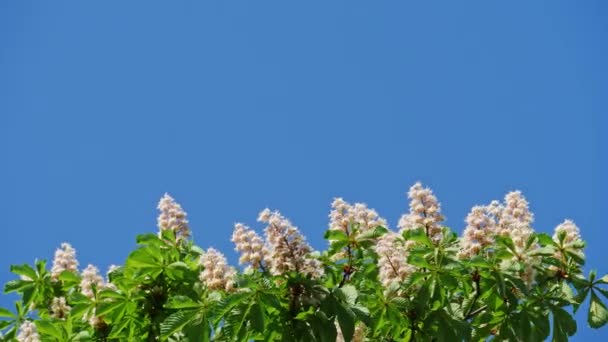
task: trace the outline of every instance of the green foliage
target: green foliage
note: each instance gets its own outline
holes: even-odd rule
[[[189,241],[181,241],[166,230],[161,236],[146,234],[137,237],[138,246],[128,257],[124,265],[109,275],[112,287],[96,288],[93,299],[80,292],[81,275],[65,271],[54,279],[47,270],[45,261],[36,261],[34,265],[13,265],[10,270],[20,278],[7,283],[4,288],[5,293],[17,293],[20,297],[13,311],[0,307],[0,342],[13,340],[23,320],[33,320],[43,341],[318,341],[335,341],[339,334],[348,342],[361,330],[368,341],[480,341],[484,340],[539,341],[552,336],[553,341],[565,341],[577,331],[577,325],[571,314],[589,300],[588,323],[593,329],[603,327],[608,321],[608,310],[601,297],[608,297],[608,275],[598,278],[593,271],[585,278],[582,273],[584,241],[566,244],[562,235],[556,242],[545,234],[536,234],[528,242],[528,249],[519,252],[509,238],[500,238],[494,246],[485,248],[477,257],[465,260],[457,259],[459,239],[445,227],[442,241],[432,241],[422,229],[407,231],[400,242],[411,244],[407,261],[416,270],[403,282],[384,289],[378,279],[378,256],[372,246],[388,230],[382,226],[360,234],[351,234],[358,229],[354,224],[348,232],[328,231],[325,236],[331,244],[320,256],[326,274],[319,280],[293,272],[275,276],[262,269],[239,273],[235,291],[210,291],[198,280],[201,270],[198,260],[204,251]],[[522,281],[520,273],[525,266],[518,258],[523,252],[538,258],[535,281],[531,286]],[[64,296],[71,309],[61,318],[52,312],[52,300]],[[90,324],[95,316],[98,322]]]

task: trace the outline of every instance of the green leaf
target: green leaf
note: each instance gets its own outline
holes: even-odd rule
[[[0,307],[0,317],[10,318],[14,318],[16,317],[12,312],[7,309],[3,308]]]
[[[348,284],[343,286],[344,287],[337,289],[343,293],[347,303],[351,305],[354,305],[358,296],[358,294],[357,289],[352,285]]]
[[[355,320],[355,315],[345,304],[341,303],[337,307],[337,317],[339,325],[345,341],[351,341],[354,334]]]
[[[596,281],[596,283],[608,284],[608,274],[606,275],[605,275]]]
[[[340,230],[335,230],[331,229],[333,230],[327,230],[324,235],[324,239],[331,241],[348,241],[348,237],[344,231]]]
[[[595,293],[594,291],[591,291],[591,300],[588,313],[588,322],[591,327],[596,329],[601,327],[605,325],[608,321],[608,311],[605,305]]]
[[[178,311],[168,316],[161,324],[161,340],[165,340],[169,338],[173,334],[180,331],[181,329],[196,318],[195,311],[191,310],[185,311]]]
[[[548,247],[543,247],[536,249],[529,254],[529,255],[534,256],[553,256],[555,253],[555,249],[552,247],[550,246],[546,246]]]
[[[375,240],[377,239],[388,232],[388,231],[385,227],[381,226],[376,226],[373,230],[369,230],[362,233],[358,235],[357,240],[358,244],[359,243],[365,240]]]
[[[72,272],[68,271],[64,271],[59,275],[58,279],[62,281],[67,284],[77,284],[81,281],[80,277],[76,274]]]
[[[583,252],[579,250],[566,250],[566,254],[570,257],[576,262],[580,265],[584,265],[585,263],[585,256]]]
[[[35,322],[39,333],[43,335],[46,335],[51,336],[61,341],[65,339],[64,338],[61,330],[51,322],[46,320],[39,320]]]
[[[29,281],[19,280],[11,280],[5,284],[4,291],[6,293],[21,291],[28,288],[32,288],[34,285],[34,283]]]
[[[426,234],[424,230],[425,229],[415,229],[413,230],[406,230],[404,233],[404,238],[407,240],[418,242],[428,247],[432,247],[434,246],[432,242]]]
[[[132,252],[129,256],[126,263],[127,267],[140,268],[161,268],[162,266],[156,258],[148,248],[141,248]]]
[[[545,233],[540,233],[536,235],[540,244],[550,246],[548,245],[555,246],[556,246],[556,244],[552,237]]]
[[[179,261],[172,263],[168,265],[167,270],[167,276],[172,279],[175,280],[179,280],[184,278],[187,272],[191,271],[190,270],[187,264],[183,262]]]
[[[472,267],[487,268],[491,268],[492,266],[490,263],[481,257],[479,256],[477,256],[467,261],[468,265]],[[509,252],[505,251],[504,252],[511,254]]]
[[[145,233],[147,234],[143,234],[137,235],[136,239],[136,243],[141,244],[162,243],[157,234],[149,233]]]
[[[410,254],[407,259],[409,264],[415,266],[417,266],[423,268],[432,269],[433,267],[426,259],[421,256],[413,254]]]
[[[37,279],[37,274],[35,270],[33,268],[26,264],[21,264],[23,265],[11,265],[10,267],[10,271],[15,274],[27,277],[31,280],[33,280]]]
[[[165,304],[165,308],[174,309],[183,309],[196,308],[201,307],[201,303],[198,303],[186,296],[182,295],[176,295],[178,296],[171,297],[168,302],[169,303]]]
[[[252,325],[253,329],[259,332],[264,332],[264,313],[259,303],[255,303],[251,308],[249,317],[251,322],[251,327]]]
[[[559,307],[552,307],[554,328],[553,331],[553,340],[551,341],[557,342],[568,341],[568,337],[573,335],[577,329],[576,323],[570,314],[563,309]]]

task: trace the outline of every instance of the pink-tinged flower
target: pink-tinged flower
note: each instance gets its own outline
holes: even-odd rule
[[[76,252],[74,248],[68,243],[62,243],[59,249],[58,248],[55,252],[53,264],[51,270],[51,275],[52,279],[57,280],[60,274],[65,271],[76,273],[78,272],[78,262],[76,258]]]
[[[366,204],[360,203],[351,204],[345,201],[341,198],[335,198],[331,206],[332,209],[329,215],[330,221],[329,226],[329,230],[343,231],[349,237],[355,237],[361,234],[369,231],[373,231],[376,227],[380,226],[388,228],[387,221],[383,218],[379,217],[378,213],[374,210],[368,208]],[[332,258],[336,260],[348,258],[348,253],[346,249],[333,255]],[[330,240],[330,244],[333,242]]]
[[[440,224],[444,219],[441,213],[441,208],[440,204],[430,188],[424,188],[420,182],[416,182],[409,190],[408,197],[410,199],[409,208],[409,213],[402,216],[399,222],[400,231],[411,229],[423,228],[428,236],[432,241],[437,242],[441,240],[442,236],[442,228]]]
[[[285,274],[287,272],[293,271],[309,275],[315,278],[319,277],[323,274],[323,270],[319,261],[311,257],[312,250],[303,236],[296,227],[292,225],[290,221],[281,215],[278,211],[272,212],[267,208],[260,213],[258,220],[268,224],[265,230],[266,241],[269,247],[270,255],[271,273],[277,275]]]
[[[400,240],[400,235],[393,232],[389,232],[380,237],[375,247],[376,252],[378,255],[379,279],[383,286],[387,288],[394,284],[400,284],[406,281],[410,274],[415,271],[415,268],[407,262],[409,246],[406,246],[403,241]]]
[[[104,288],[104,280],[100,274],[98,268],[93,265],[89,264],[82,273],[82,277],[80,285],[81,291],[85,296],[91,299],[95,299],[95,294],[93,290],[94,286],[98,292]]]
[[[24,321],[19,328],[19,332],[16,338],[18,342],[40,342],[41,340],[36,327],[34,323],[30,321]]]
[[[71,309],[72,308],[68,305],[67,305],[65,297],[54,297],[52,300],[50,313],[51,311],[51,316],[57,319],[63,319],[67,316]]]
[[[534,217],[529,208],[529,204],[520,191],[511,191],[505,195],[504,204],[500,205],[495,201],[490,206],[489,212],[491,212],[496,223],[495,230],[495,235],[510,237],[514,244],[516,254],[512,261],[517,261],[524,265],[524,269],[520,272],[520,276],[525,283],[529,286],[533,284],[536,273],[535,267],[540,263],[540,257],[527,255],[533,250],[540,247],[536,244],[526,247],[529,238],[535,233],[531,226]]]
[[[565,234],[563,244],[567,246],[581,239],[580,231],[576,224],[571,220],[566,219],[562,223],[555,227],[554,233],[552,239],[557,243],[559,243],[559,236],[562,232]],[[566,261],[565,257],[560,251],[556,251],[554,256],[556,259]],[[552,265],[550,268],[551,270],[556,271],[560,268]]]
[[[351,233],[351,226],[356,225],[361,233],[375,229],[378,226],[382,226],[388,229],[387,221],[379,216],[375,210],[368,208],[366,204],[360,203],[351,204],[345,201],[341,198],[335,198],[331,205],[332,209],[329,215],[330,220],[329,227],[330,230],[341,230],[348,234]]]
[[[182,208],[169,194],[166,193],[160,200],[157,208],[159,209],[160,213],[157,220],[160,231],[167,230],[171,230],[175,232],[175,235],[178,241],[180,240],[187,239],[190,235],[190,231],[187,218],[186,220],[187,213]]]
[[[261,237],[253,230],[241,223],[236,223],[231,240],[236,245],[235,250],[240,253],[239,264],[248,264],[255,269],[266,268],[269,263],[270,253]]]
[[[559,237],[558,237],[560,233],[565,232],[564,245],[570,244],[580,239],[581,240],[580,231],[576,224],[572,220],[566,219],[554,229],[553,239],[555,242],[559,242]]]
[[[465,221],[467,225],[464,231],[464,235],[461,241],[461,248],[458,255],[461,259],[470,258],[478,254],[484,247],[491,246],[494,242],[494,233],[496,230],[496,222],[492,213],[495,207],[487,206],[473,206]]]
[[[210,248],[201,256],[200,263],[203,266],[203,270],[200,274],[199,278],[202,283],[206,285],[208,289],[215,290],[224,290],[229,292],[234,289],[235,283],[236,272],[233,268],[228,266],[225,256],[221,253],[213,248]]]

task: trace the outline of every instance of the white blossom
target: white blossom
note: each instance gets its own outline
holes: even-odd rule
[[[78,262],[76,258],[76,252],[74,248],[68,243],[62,243],[59,249],[58,248],[55,252],[53,264],[51,270],[51,275],[52,279],[57,280],[60,274],[65,271],[76,273],[78,272]]]
[[[104,280],[100,274],[98,268],[93,265],[89,264],[82,273],[82,277],[80,285],[81,291],[85,296],[91,299],[96,298],[92,287],[95,287],[99,292],[104,286]]]
[[[388,227],[387,221],[383,218],[379,217],[378,213],[374,210],[368,208],[366,204],[360,203],[351,204],[345,201],[341,198],[335,198],[331,205],[332,209],[329,215],[330,220],[329,227],[330,230],[341,230],[348,234],[351,233],[351,227],[355,224],[357,225],[360,233],[372,230],[379,226]]]
[[[199,280],[211,290],[220,290],[231,291],[234,289],[236,272],[232,267],[228,266],[225,256],[214,248],[210,248],[200,257],[200,263],[203,267],[203,271],[200,273]]]
[[[169,194],[166,193],[160,200],[157,207],[160,212],[157,220],[160,231],[167,230],[171,230],[175,232],[175,235],[178,241],[180,240],[187,239],[190,235],[190,231],[187,218],[186,220],[187,213],[182,208]]]
[[[16,338],[18,342],[40,342],[41,340],[36,327],[34,323],[30,321],[24,321],[19,328],[19,332]]]
[[[376,252],[378,255],[379,279],[383,286],[387,288],[394,284],[400,284],[406,281],[409,276],[415,269],[412,265],[408,264],[407,261],[409,247],[400,239],[400,235],[394,232],[389,232],[380,237],[375,247]]]
[[[236,223],[231,240],[236,245],[235,250],[240,253],[239,264],[248,264],[255,269],[264,268],[269,264],[270,252],[259,235],[248,227],[241,223]]]
[[[440,224],[444,219],[441,213],[441,208],[440,204],[430,188],[424,188],[420,182],[416,182],[408,191],[408,198],[410,199],[409,208],[409,213],[403,215],[399,221],[399,225],[400,231],[419,228],[424,228],[427,235],[432,241],[437,242],[442,239],[442,228]]]
[[[571,220],[567,219],[557,226],[554,231],[553,238],[554,241],[559,243],[559,233],[565,232],[564,244],[566,245],[572,243],[577,240],[581,239],[579,227]]]
[[[72,308],[68,305],[67,305],[65,297],[61,296],[63,297],[55,297],[52,299],[51,308],[50,312],[51,312],[52,317],[59,319],[63,319],[67,316],[71,309]]]
[[[312,248],[309,246],[304,237],[299,231],[297,227],[293,226],[289,220],[284,217],[277,211],[272,212],[268,209],[264,209],[260,214],[258,220],[268,224],[265,230],[266,241],[269,247],[270,255],[271,273],[277,275],[292,271],[310,275],[314,278],[318,278],[324,273],[320,262],[311,256]]]
[[[494,207],[490,206],[473,206],[465,221],[467,225],[465,228],[463,237],[461,241],[461,248],[458,254],[459,258],[470,258],[476,255],[478,255],[482,248],[492,245],[494,242],[494,233],[496,230],[496,221],[492,214]]]

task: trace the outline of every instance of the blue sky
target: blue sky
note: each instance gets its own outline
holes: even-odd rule
[[[135,234],[156,230],[156,202],[167,191],[188,211],[195,239],[202,247],[217,246],[236,262],[229,239],[234,221],[254,225],[257,212],[267,206],[279,209],[303,230],[315,248],[325,248],[322,237],[333,196],[369,203],[394,225],[407,207],[405,192],[417,179],[432,187],[443,205],[448,225],[461,232],[469,207],[502,198],[507,191],[519,188],[526,195],[536,216],[535,230],[549,232],[566,217],[576,221],[588,243],[588,267],[607,273],[605,212],[607,103],[608,85],[608,5],[599,1],[421,2],[326,1],[322,2],[269,1],[243,2],[206,1],[50,2],[1,1],[0,8],[0,212],[3,218],[0,243],[0,284],[10,279],[9,265],[51,257],[55,248],[65,240],[76,246],[82,267],[91,262],[102,267],[122,262],[133,246]],[[592,331],[580,317],[578,340],[608,340],[608,330]],[[0,306],[10,306],[9,297],[1,296]]]

